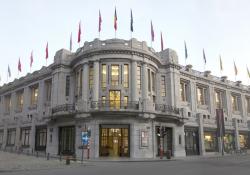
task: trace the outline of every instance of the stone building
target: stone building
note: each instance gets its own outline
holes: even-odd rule
[[[80,158],[82,154],[82,148],[89,148],[89,158],[108,157],[153,158],[160,155],[161,150],[165,153],[169,150],[174,157],[192,155],[214,154],[220,151],[220,141],[217,137],[216,108],[223,109],[225,128],[224,147],[226,152],[233,149],[237,150],[247,147],[248,135],[247,121],[250,120],[250,89],[239,82],[231,82],[225,77],[218,78],[211,75],[209,71],[201,72],[193,70],[191,65],[181,66],[178,62],[177,53],[170,48],[157,53],[144,42],[140,42],[135,39],[129,40],[115,39],[103,40],[96,39],[92,42],[85,42],[84,46],[73,52],[63,49],[56,52],[53,64],[41,69],[0,87],[0,145],[2,150],[13,151],[45,152],[53,155],[70,154]],[[83,146],[82,137],[86,136],[88,130],[88,145]],[[86,150],[83,155],[86,157]]]

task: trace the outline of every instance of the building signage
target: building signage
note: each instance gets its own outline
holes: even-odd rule
[[[142,130],[140,134],[141,136],[141,140],[140,138],[141,142],[141,147],[148,147],[149,143],[149,136],[148,131]]]

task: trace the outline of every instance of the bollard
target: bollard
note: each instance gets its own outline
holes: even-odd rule
[[[47,159],[48,161],[50,157],[50,153],[47,153]]]

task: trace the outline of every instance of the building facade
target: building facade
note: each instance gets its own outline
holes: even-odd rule
[[[87,42],[74,53],[64,49],[58,51],[55,55],[53,64],[11,82],[0,87],[0,145],[3,150],[38,152],[45,152],[54,155],[74,155],[79,158],[82,156],[82,148],[89,148],[89,158],[110,157],[154,158],[169,150],[174,157],[193,155],[213,154],[221,151],[220,141],[217,136],[216,109],[223,109],[225,128],[224,147],[225,151],[242,149],[248,147],[248,135],[249,131],[247,123],[250,118],[250,88],[242,85],[241,82],[231,82],[225,77],[218,78],[211,75],[209,71],[199,72],[193,70],[191,65],[181,66],[178,62],[178,56],[174,50],[167,49],[157,53],[144,42],[140,42],[135,39],[127,40],[115,39],[103,40],[96,39],[92,42]],[[82,133],[88,132],[88,145],[84,147],[82,141]],[[87,153],[83,152],[85,158]]]

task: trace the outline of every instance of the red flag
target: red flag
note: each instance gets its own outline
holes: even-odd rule
[[[163,51],[164,47],[163,39],[162,35],[162,31],[161,34],[161,51]]]
[[[116,8],[115,8],[114,21],[114,28],[116,32],[117,29],[117,17]]]
[[[21,72],[21,64],[20,59],[19,57],[18,67],[18,71]]]
[[[98,32],[102,31],[101,30],[102,17],[101,16],[100,9],[99,11],[99,23]]]
[[[31,52],[30,61],[30,69],[32,67],[33,61],[33,51]]]
[[[151,19],[151,41],[154,41],[154,31],[152,21]]]
[[[47,41],[46,48],[46,57],[45,55],[46,60],[47,60],[49,56],[48,51],[48,43]]]
[[[72,51],[72,33],[71,31],[70,40],[70,51]]]
[[[78,43],[80,43],[81,39],[81,20],[79,23],[78,36]]]

